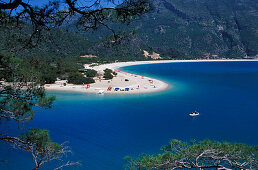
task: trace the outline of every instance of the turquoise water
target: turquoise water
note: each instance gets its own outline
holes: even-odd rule
[[[69,147],[70,145],[74,153],[68,159],[81,162],[83,165],[69,169],[110,170],[114,170],[121,169],[126,162],[122,158],[127,155],[136,156],[143,152],[148,153],[159,152],[159,148],[173,138],[189,141],[192,139],[200,140],[208,138],[221,141],[240,142],[251,144],[258,144],[258,96],[258,62],[213,62],[211,63],[177,63],[142,65],[126,67],[123,70],[160,79],[165,81],[170,84],[170,88],[166,91],[148,94],[135,94],[131,95],[115,94],[106,94],[102,95],[94,94],[84,94],[68,92],[50,92],[58,97],[52,110],[38,110],[34,120],[25,126],[30,126],[49,129],[53,140],[59,142],[69,141]],[[1,143],[0,148],[0,160],[8,160],[0,162],[0,169],[31,169],[32,165],[30,155],[14,150]],[[199,117],[192,118],[187,114],[197,109],[200,113]]]

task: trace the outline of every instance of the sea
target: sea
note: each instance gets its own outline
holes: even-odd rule
[[[19,129],[23,130],[31,127],[49,129],[53,142],[64,143],[71,148],[72,153],[67,155],[64,160],[79,161],[82,165],[67,168],[65,169],[99,170],[121,170],[127,162],[123,158],[128,155],[136,158],[143,153],[152,154],[161,152],[160,147],[167,144],[172,139],[177,139],[185,141],[208,139],[222,141],[246,143],[252,145],[258,145],[258,61],[230,62],[224,62],[201,62],[152,64],[131,66],[120,68],[125,71],[162,80],[169,84],[169,88],[163,91],[143,94],[87,94],[83,93],[52,91],[47,94],[57,96],[52,109],[35,109],[35,116],[33,120],[23,125],[0,124],[0,128]],[[30,154],[16,149],[11,146],[0,142],[0,169],[13,170],[27,170],[33,168],[33,161]],[[57,164],[49,163],[42,167],[42,169],[53,169]],[[201,115],[190,118],[189,113],[197,110]]]

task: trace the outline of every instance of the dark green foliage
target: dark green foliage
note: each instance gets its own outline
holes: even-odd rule
[[[1,79],[5,80],[9,82],[13,80],[13,70],[15,66],[15,65],[19,65],[19,62],[15,61],[14,55],[13,57],[11,54],[7,53],[5,54],[0,54],[0,71],[1,69],[0,75],[0,79]]]
[[[38,58],[34,57],[28,60],[29,59],[22,59],[14,56],[7,53],[6,55],[5,53],[1,55],[1,66],[2,70],[0,75],[0,79],[4,79],[9,82],[10,82],[14,81],[14,77],[17,78],[17,77],[22,78],[27,81],[36,81],[42,83],[42,84],[47,83],[54,83],[56,80],[57,76],[57,72],[56,68],[50,65],[50,61],[45,60],[41,60]]]
[[[127,61],[142,60],[146,60],[146,58],[144,57],[142,49],[147,48],[145,44],[141,39],[134,35],[122,35],[122,38],[116,41],[115,42],[113,37],[105,37],[105,40],[98,42],[90,48],[89,48],[88,52],[100,57],[102,60],[109,61],[113,62],[117,60],[120,61]]]
[[[128,24],[131,20],[137,18],[150,10],[150,5],[148,1],[144,0],[133,1],[125,1],[116,9],[105,9],[94,11],[94,10],[90,13],[83,8],[77,6],[77,3],[68,3],[68,1],[62,4],[68,5],[67,9],[73,10],[68,6],[72,4],[78,7],[78,10],[82,10],[82,13],[86,12],[84,16],[80,14],[75,17],[72,17],[79,11],[70,11],[72,18],[61,20],[58,25],[65,21],[71,20],[73,22],[72,27],[69,22],[61,27],[48,30],[51,26],[45,23],[51,21],[54,17],[57,21],[61,15],[51,14],[56,12],[55,10],[50,10],[44,21],[40,21],[40,27],[34,30],[35,26],[34,27],[29,24],[25,24],[23,20],[19,23],[20,27],[13,26],[13,23],[5,24],[1,22],[0,33],[0,51],[13,51],[17,56],[29,58],[34,56],[41,57],[45,57],[47,56],[53,58],[57,57],[80,56],[87,54],[93,54],[92,50],[88,50],[93,46],[101,46],[104,44],[97,42],[89,41],[86,37],[75,31],[74,27],[84,30],[89,30],[84,26],[88,27],[97,28],[101,25],[105,25],[104,21],[115,23],[119,22]],[[114,50],[114,53],[110,54],[107,51],[112,51],[109,47],[106,51],[102,51],[103,48],[98,48],[94,54],[99,54],[97,55],[103,59],[97,59],[97,61],[112,61],[122,58],[126,61],[125,57],[129,54],[134,58],[131,54],[135,51],[133,50],[121,49],[117,46],[118,51]],[[35,21],[41,17],[37,18],[39,7],[34,8],[32,4],[35,14],[28,15],[29,20],[33,15]],[[4,15],[8,18],[16,20],[15,18],[9,17],[1,11],[0,16]],[[96,62],[95,58],[87,59],[91,62]],[[36,36],[32,37],[32,31],[36,31]],[[41,9],[43,10],[39,13],[48,11],[46,9]],[[39,29],[46,26],[48,27],[47,29]],[[26,10],[22,14],[26,13],[31,10]],[[118,38],[117,34],[112,38]],[[100,22],[98,17],[102,17]],[[140,53],[136,51],[138,57]],[[68,31],[68,29],[72,30],[74,31]],[[108,32],[111,34],[115,32]],[[30,40],[31,42],[26,45]],[[1,17],[1,21],[4,17]]]
[[[42,87],[38,87],[36,83],[25,82],[21,82],[13,84],[17,86],[18,87],[14,88],[13,85],[2,86],[2,88],[0,91],[0,105],[1,103],[0,110],[0,119],[3,118],[12,119],[19,122],[23,122],[31,120],[34,116],[34,112],[32,108],[32,106],[37,106],[45,108],[50,108],[55,98],[54,96],[50,97],[46,96],[43,88]],[[21,89],[21,87],[23,87],[26,89]]]
[[[88,62],[87,59],[79,57],[71,56],[67,56],[69,57],[62,57],[64,58],[59,57],[55,58],[52,60],[52,64],[56,65],[57,69],[57,74],[60,76],[64,75],[64,74],[72,72],[76,72],[80,69],[84,68],[82,64],[86,64]]]
[[[165,0],[155,2],[156,9],[148,18],[144,19],[142,28],[139,31],[142,37],[149,37],[145,39],[151,47],[157,47],[165,49],[174,48],[191,56],[202,57],[206,53],[216,54],[221,57],[240,58],[246,55],[253,55],[247,50],[250,49],[256,56],[257,52],[258,36],[250,30],[257,29],[258,18],[254,15],[252,11],[257,11],[257,6],[254,1],[250,0],[244,2],[231,0],[222,0],[214,1],[210,0],[204,1],[197,1],[191,0],[187,1],[183,0]],[[153,23],[153,27],[148,27],[149,23]],[[156,32],[154,36],[150,36],[152,32]],[[250,36],[243,36],[246,32]],[[250,20],[246,20],[245,18],[251,18]],[[154,16],[156,20],[152,20]],[[253,37],[251,38],[251,33]]]
[[[106,72],[106,74],[105,72],[103,78],[105,78],[107,80],[114,78],[112,77],[114,76],[110,73]]]
[[[108,80],[113,78],[113,74],[112,73],[114,72],[110,69],[106,68],[104,71],[104,74],[103,79],[104,77],[107,81]]]
[[[40,71],[39,69],[40,73],[40,79],[43,84],[50,84],[54,83],[57,79],[58,75],[57,72],[57,68],[53,66],[49,65],[42,65]]]
[[[106,68],[104,71],[105,73],[109,73],[112,74],[114,72],[110,69]]]
[[[132,21],[128,28],[124,25],[112,24],[110,22],[112,28],[117,31],[118,41],[114,42],[115,37],[110,35],[110,31],[102,27],[97,31],[92,31],[85,33],[75,33],[75,23],[66,27],[74,32],[67,31],[64,29],[53,30],[50,32],[44,32],[45,37],[39,42],[39,46],[33,49],[17,50],[21,45],[20,40],[28,39],[28,36],[20,35],[18,29],[8,29],[0,28],[0,50],[11,51],[17,51],[18,56],[30,57],[35,56],[46,57],[44,56],[55,57],[79,56],[91,53],[99,57],[97,58],[84,59],[90,62],[116,61],[143,60],[149,59],[143,56],[143,50],[150,52],[154,51],[160,54],[166,59],[188,59],[203,58],[205,53],[210,53],[219,57],[234,58],[242,58],[247,55],[250,56],[257,56],[258,38],[256,33],[258,22],[256,14],[257,8],[256,2],[252,0],[248,0],[245,2],[230,0],[221,0],[217,1],[209,0],[205,1],[183,0],[159,0],[153,2],[154,10],[139,19]],[[32,28],[27,27],[22,31],[27,32]],[[127,30],[127,33],[118,30]],[[89,37],[92,41],[84,37]]]
[[[12,143],[18,147],[18,148],[27,152],[31,154],[34,162],[36,166],[32,169],[35,170],[39,169],[43,164],[44,164],[51,161],[58,161],[61,163],[60,168],[55,169],[59,169],[64,166],[77,165],[80,163],[76,162],[71,162],[64,164],[63,163],[65,156],[67,156],[67,153],[69,153],[72,151],[68,147],[63,144],[59,144],[52,141],[50,137],[49,132],[48,130],[42,129],[30,128],[27,132],[20,134],[20,138],[7,136],[5,135],[1,136],[3,134],[0,134],[0,138],[0,140],[2,136],[2,139]]]
[[[114,71],[112,74],[115,76],[117,75],[117,72]]]
[[[42,77],[42,81],[45,85],[45,82],[47,84],[51,84],[55,82],[57,77],[56,72],[55,72],[51,70],[50,72],[50,70],[47,72],[42,74],[41,79]]]
[[[13,82],[8,84],[2,84],[0,90],[0,119],[5,118],[9,119],[10,118],[19,122],[28,121],[32,119],[34,115],[34,110],[33,112],[32,106],[38,106],[42,107],[47,108],[51,107],[52,103],[55,98],[53,97],[46,97],[44,89],[40,86],[38,86],[40,80],[38,72],[34,71],[32,65],[28,65],[25,61],[19,58],[13,56],[9,54],[3,54],[1,57],[1,78]],[[28,71],[31,66],[32,70]]]
[[[0,55],[1,56],[0,61],[1,61],[0,65],[1,71],[0,75],[0,79],[4,79],[10,82],[13,81],[13,77],[22,77],[27,79],[27,81],[36,81],[42,84],[50,84],[55,82],[58,78],[63,79],[67,79],[69,74],[78,72],[78,70],[84,68],[82,65],[89,62],[88,58],[76,57],[52,58],[47,57],[41,58],[34,57],[27,59],[26,58],[22,59],[19,58],[7,53],[7,54]],[[85,74],[89,77],[79,81],[89,83],[94,83],[94,81],[91,77],[96,76],[97,72],[94,70],[90,70]]]
[[[26,142],[32,144],[36,146],[36,150],[42,155],[48,152],[49,153],[50,151],[52,155],[53,154],[57,152],[61,147],[60,145],[56,143],[51,141],[49,133],[49,131],[45,129],[39,129],[31,128],[25,133],[21,135],[21,139]]]
[[[162,169],[185,168],[242,168],[248,168],[255,169],[258,159],[257,161],[258,154],[257,150],[257,146],[250,146],[245,144],[237,143],[220,142],[207,140],[202,141],[198,142],[190,142],[192,143],[183,142],[179,140],[174,139],[169,142],[169,145],[165,145],[160,149],[164,152],[153,155],[143,154],[137,158],[133,159],[128,156],[124,158],[130,163],[126,167],[126,169],[140,169],[144,170],[151,169]]]
[[[256,56],[258,53],[258,35],[256,31],[258,28],[258,21],[257,12],[253,12],[258,10],[257,1],[249,0],[245,1],[233,0],[198,0],[159,0],[155,1],[152,1],[155,9],[141,18],[141,19],[132,21],[130,25],[127,28],[121,25],[119,26],[114,26],[115,28],[128,30],[135,29],[137,33],[134,36],[128,45],[121,43],[117,49],[116,47],[114,52],[107,49],[101,50],[104,51],[108,51],[110,55],[116,55],[113,53],[119,53],[120,49],[124,49],[122,51],[132,50],[131,48],[134,43],[133,52],[124,54],[130,57],[135,56],[133,60],[142,49],[144,49],[150,52],[152,50],[161,54],[161,57],[174,59],[197,58],[203,58],[205,53],[211,53],[220,57],[233,58],[241,58],[246,55],[251,56]],[[100,30],[89,36],[93,40],[100,37],[104,37],[108,34],[104,30]],[[96,55],[102,51],[98,52],[96,47]],[[133,39],[137,39],[136,43]],[[105,56],[104,52],[101,56]],[[99,44],[99,48],[102,49],[102,48]]]
[[[92,78],[90,78],[86,77],[85,82],[85,84],[88,84],[95,83],[95,80]]]
[[[57,71],[57,67],[54,65],[53,64],[51,59],[47,57],[46,57],[42,59],[34,57],[33,57],[29,59],[24,59],[25,65],[26,63],[28,67],[23,69],[26,71],[24,72],[32,72],[37,73],[38,79],[38,81],[42,84],[50,84],[55,82],[58,76]]]
[[[156,49],[154,50],[159,52],[161,56],[165,56],[165,58],[172,59],[193,59],[193,57],[192,56],[188,56],[184,53],[172,48],[154,48]]]
[[[22,35],[18,28],[8,28],[0,27],[0,45],[0,51],[14,51],[17,56],[22,57],[30,58],[35,56],[40,58],[47,57],[55,58],[56,57],[79,56],[87,54],[88,50],[94,43],[90,41],[86,38],[77,33],[64,30],[60,29],[54,29],[50,31],[44,31],[41,38],[36,47],[30,48],[21,48],[24,46],[24,42],[20,42],[19,39],[21,39],[24,41],[30,37],[25,35],[30,31],[30,26],[27,26],[22,28]]]
[[[78,84],[86,84],[95,83],[94,79],[93,79],[89,77],[84,77],[84,75],[78,72],[72,72],[74,73],[70,73],[68,79],[68,83],[80,85]]]
[[[86,76],[89,77],[95,77],[97,75],[97,71],[92,69],[88,69],[85,73]]]

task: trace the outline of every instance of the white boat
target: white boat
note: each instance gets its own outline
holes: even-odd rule
[[[196,112],[191,112],[189,115],[193,117],[196,116],[200,115],[199,114],[199,112],[195,111]]]
[[[99,89],[98,94],[100,94],[104,93],[104,90],[100,90]]]

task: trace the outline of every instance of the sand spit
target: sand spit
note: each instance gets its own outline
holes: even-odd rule
[[[87,85],[77,85],[69,84],[63,85],[67,82],[64,80],[58,81],[54,84],[49,84],[45,85],[45,90],[52,90],[71,91],[87,93],[123,93],[127,94],[138,93],[147,93],[161,91],[166,89],[170,86],[167,83],[150,77],[146,77],[141,75],[137,75],[133,73],[129,73],[118,69],[121,67],[136,65],[148,64],[167,63],[190,62],[211,62],[234,61],[255,61],[253,60],[244,60],[239,60],[167,60],[145,61],[123,62],[112,63],[110,64],[106,64],[90,67],[102,74],[104,69],[108,68],[119,73],[111,80],[95,79],[96,82],[87,87]],[[85,65],[85,68],[89,68],[89,65]],[[112,90],[108,90],[108,88],[111,89]]]

